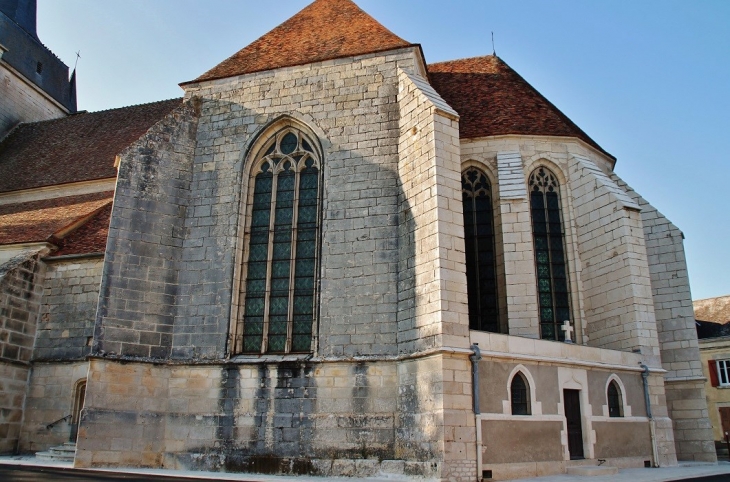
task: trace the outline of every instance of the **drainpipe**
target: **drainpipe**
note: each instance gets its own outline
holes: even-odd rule
[[[654,467],[659,467],[658,452],[656,441],[656,432],[655,421],[652,415],[650,397],[649,393],[648,378],[650,373],[649,368],[645,364],[641,363],[640,366],[643,370],[641,374],[642,378],[647,416],[649,419],[651,439],[653,459],[654,459]]]
[[[475,343],[470,346],[474,354],[468,356],[472,363],[473,389],[473,410],[476,415],[480,415],[479,400],[479,373],[478,364],[482,357],[477,343]]]
[[[472,371],[473,405],[473,409],[475,416],[476,442],[477,466],[477,480],[481,480],[482,460],[482,435],[480,419],[479,386],[479,362],[482,358],[480,350],[477,343],[471,345],[472,352],[474,353],[468,357],[472,363]]]

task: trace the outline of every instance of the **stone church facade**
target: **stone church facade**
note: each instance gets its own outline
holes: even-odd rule
[[[427,65],[420,46],[398,38],[348,0],[319,0],[194,81],[182,83],[185,98],[16,126],[0,143],[0,188],[1,442],[4,452],[31,452],[75,439],[75,467],[139,467],[359,476],[395,473],[447,480],[499,479],[565,472],[571,465],[666,466],[681,460],[716,461],[680,230],[612,172],[616,161],[496,55]],[[70,167],[41,177],[24,172],[29,162],[39,171],[64,158]],[[53,150],[48,159],[35,154],[41,145]]]

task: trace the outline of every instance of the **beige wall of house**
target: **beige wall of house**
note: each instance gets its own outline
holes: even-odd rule
[[[709,364],[714,363],[718,360],[728,360],[730,363],[730,338],[719,338],[703,339],[699,341],[701,359],[703,368],[703,373],[707,380],[704,385],[707,399],[707,407],[713,435],[715,441],[724,441],[725,437],[723,427],[720,410],[722,408],[726,408],[730,409],[730,385],[720,386],[713,386],[710,374]],[[727,417],[726,425],[730,428],[730,412]]]

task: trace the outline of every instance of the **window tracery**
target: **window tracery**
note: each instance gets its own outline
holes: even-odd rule
[[[570,321],[571,317],[567,271],[567,262],[564,245],[565,239],[563,228],[559,190],[559,185],[556,175],[544,167],[538,167],[529,177],[530,200],[536,271],[540,328],[540,338],[562,341],[566,338],[561,326],[565,320]]]
[[[247,253],[245,276],[241,298],[244,302],[234,341],[234,353],[299,353],[312,351],[312,332],[315,309],[315,282],[319,236],[319,174],[321,167],[319,156],[302,131],[289,127],[278,132],[260,149],[265,153],[256,158],[251,173],[250,188],[253,192],[249,208],[250,214],[246,235]]]
[[[477,168],[471,167],[462,173],[462,189],[465,243],[467,287],[470,329],[493,332],[499,332],[499,319],[497,289],[495,252],[494,219],[491,186],[485,174]]]

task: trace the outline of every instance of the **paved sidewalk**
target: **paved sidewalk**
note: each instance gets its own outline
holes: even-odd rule
[[[659,482],[678,481],[709,476],[722,476],[721,480],[730,481],[730,462],[722,461],[717,464],[683,462],[677,467],[621,469],[618,475],[606,476],[581,476],[559,475],[525,479],[515,479],[511,482],[581,482]],[[178,478],[201,479],[211,479],[231,481],[264,482],[321,482],[325,481],[350,482],[392,482],[413,480],[421,482],[425,480],[393,475],[368,478],[342,478],[302,476],[281,476],[193,471],[180,471],[160,469],[78,469],[89,473],[98,472],[119,473],[160,476],[173,476]],[[72,468],[72,464],[38,460],[33,456],[0,456],[0,465],[35,467]]]

